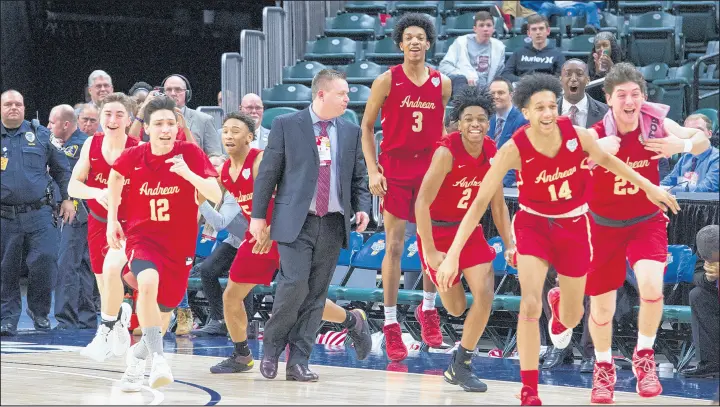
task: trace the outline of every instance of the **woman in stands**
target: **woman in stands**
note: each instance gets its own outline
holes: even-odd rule
[[[457,123],[459,130],[443,137],[433,155],[429,169],[423,179],[415,206],[420,257],[424,269],[438,289],[443,305],[450,314],[459,317],[465,312],[467,305],[464,287],[460,282],[460,274],[452,275],[436,272],[449,248],[471,200],[475,197],[497,151],[495,144],[487,135],[490,117],[494,112],[494,101],[485,88],[468,87],[455,97],[455,105],[451,113],[451,120]],[[488,387],[473,374],[470,365],[474,351],[487,323],[492,306],[494,277],[490,264],[497,254],[484,238],[482,225],[477,225],[459,257],[460,267],[473,295],[473,302],[465,320],[461,342],[454,354],[452,363],[444,373],[446,382],[460,385],[465,391],[484,392]],[[512,240],[509,213],[504,197],[502,188],[498,188],[492,198],[493,219],[506,247],[505,257],[510,261],[515,250]]]
[[[229,357],[209,369],[213,373],[236,373],[250,370],[255,365],[247,342],[247,333],[248,319],[243,300],[257,284],[270,285],[279,264],[279,255],[276,242],[267,241],[273,245],[268,251],[261,247],[247,230],[244,240],[240,244],[235,258],[230,267],[228,284],[223,295],[224,319],[234,345],[234,353]],[[222,130],[222,142],[230,159],[226,161],[220,172],[221,183],[236,199],[247,221],[250,221],[255,178],[263,156],[263,151],[249,146],[255,137],[255,120],[243,113],[231,113],[226,116]],[[369,353],[372,344],[366,314],[361,310],[347,311],[327,299],[323,315],[324,320],[340,324],[348,330],[348,335],[353,339],[358,360],[364,360]],[[272,199],[268,211],[268,220],[272,217]]]
[[[603,151],[588,130],[573,126],[567,117],[558,117],[557,99],[563,90],[558,78],[545,74],[525,75],[514,89],[513,101],[530,123],[517,131],[510,140],[500,149],[482,183],[478,194],[462,221],[452,244],[438,271],[455,278],[462,249],[475,230],[489,202],[501,185],[503,176],[511,169],[518,170],[519,210],[513,218],[513,230],[517,251],[518,275],[522,293],[517,333],[523,387],[521,393],[521,405],[542,405],[537,390],[540,341],[538,320],[542,311],[542,289],[549,265],[553,265],[557,271],[563,296],[562,304],[557,291],[548,299],[553,312],[549,328],[555,348],[564,349],[570,342],[573,328],[582,318],[586,275],[593,253],[590,241],[590,221],[585,191],[587,178],[582,170],[587,161],[586,153],[595,162],[643,189],[652,201],[664,210],[678,211],[678,203],[665,190],[653,184],[618,159]]]
[[[605,77],[613,65],[622,61],[622,50],[614,34],[610,32],[600,32],[594,37],[593,46],[588,62],[588,73],[591,81]]]

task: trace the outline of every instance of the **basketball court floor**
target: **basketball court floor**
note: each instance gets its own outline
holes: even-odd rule
[[[259,372],[259,359],[262,354],[262,341],[249,341],[256,360],[255,368],[246,374],[212,375],[208,369],[232,353],[231,343],[225,338],[181,338],[167,333],[164,344],[176,382],[157,391],[146,386],[140,393],[123,393],[117,385],[125,367],[124,358],[115,358],[100,364],[79,355],[79,350],[93,338],[94,330],[36,332],[22,329],[17,336],[1,339],[1,404],[55,404],[72,405],[95,404],[149,405],[168,404],[198,405],[237,404],[333,405],[352,404],[372,405],[385,404],[419,405],[490,404],[519,405],[519,366],[517,360],[491,358],[483,356],[475,357],[472,368],[489,386],[487,393],[468,393],[444,382],[442,375],[450,360],[452,354],[411,351],[409,357],[401,363],[390,363],[378,345],[366,361],[356,361],[353,347],[315,345],[310,367],[321,376],[317,383],[288,382],[284,378],[284,355],[281,359],[278,377],[273,380],[264,379]],[[652,399],[642,399],[635,392],[635,379],[629,370],[620,370],[616,387],[616,403],[642,405],[708,405],[719,389],[717,379],[685,379],[670,372],[660,374],[665,394]],[[578,364],[540,373],[540,393],[546,405],[572,405],[589,404],[591,374],[580,374]]]

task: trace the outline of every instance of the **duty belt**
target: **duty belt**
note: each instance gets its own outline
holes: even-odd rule
[[[49,201],[44,198],[40,200],[32,203],[27,204],[9,205],[0,205],[3,212],[8,211],[15,213],[26,213],[34,210],[38,210],[44,206],[49,205]]]
[[[611,219],[598,215],[591,211],[590,213],[594,220],[597,225],[608,227],[619,228],[631,226],[642,222],[650,219],[656,216],[660,212],[658,211],[651,214],[633,218],[625,220],[619,220]]]

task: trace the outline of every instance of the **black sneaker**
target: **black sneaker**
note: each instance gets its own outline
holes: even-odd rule
[[[457,357],[457,351],[455,351],[453,355],[453,359],[449,367],[444,373],[444,378],[446,382],[454,385],[458,385],[466,391],[471,392],[483,392],[487,391],[487,385],[475,376],[470,367],[470,359],[464,363],[459,363],[456,361]]]
[[[225,323],[217,320],[210,320],[205,326],[200,329],[191,330],[191,334],[199,337],[206,336],[226,336],[228,333],[227,327]]]
[[[348,335],[353,341],[358,361],[366,359],[372,348],[372,341],[369,326],[365,312],[359,309],[355,309],[349,312],[354,313],[356,320],[355,326],[349,329],[348,330]]]
[[[17,334],[17,330],[16,326],[11,323],[5,323],[0,326],[0,336],[14,336]]]
[[[247,371],[251,370],[254,365],[254,361],[252,355],[246,356],[241,356],[233,353],[233,355],[214,366],[210,368],[211,373],[219,374],[230,373],[238,373]]]

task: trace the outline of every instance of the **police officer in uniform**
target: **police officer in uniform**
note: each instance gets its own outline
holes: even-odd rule
[[[89,256],[87,236],[87,223],[88,211],[83,200],[73,199],[76,212],[75,220],[69,224],[60,223],[60,246],[58,256],[58,275],[55,286],[54,310],[57,323],[56,329],[97,329],[97,311],[94,299],[95,278],[91,270]],[[60,105],[53,108],[50,113],[48,126],[52,135],[52,141],[66,156],[72,169],[76,165],[83,145],[89,137],[79,129],[74,110],[70,105]],[[60,189],[55,182],[56,188],[59,196]]]
[[[49,167],[50,174],[60,187],[63,200],[59,212],[66,224],[75,218],[74,204],[67,197],[67,188],[71,173],[67,157],[51,144],[49,129],[24,120],[25,111],[23,96],[15,90],[9,90],[0,94],[0,231],[0,284],[0,335],[5,336],[15,335],[22,308],[20,285],[21,265],[23,249],[27,250],[26,262],[28,270],[27,313],[34,322],[35,329],[45,330],[50,328],[48,316],[50,311],[53,285],[57,267],[58,236],[53,224],[53,216],[46,175]]]

